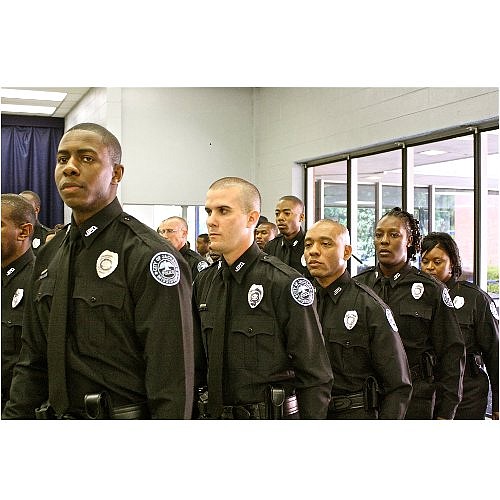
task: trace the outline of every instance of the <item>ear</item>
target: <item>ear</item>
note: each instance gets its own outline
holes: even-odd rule
[[[412,246],[413,240],[413,236],[409,236],[408,239],[407,248],[408,246],[408,248]]]
[[[299,222],[303,222],[305,219],[305,215],[306,214],[302,213],[299,218]]]
[[[113,175],[112,179],[111,184],[116,185],[121,181],[123,177],[124,169],[123,165],[119,164],[115,164],[113,167]]]
[[[259,218],[260,215],[258,211],[254,210],[252,211],[250,211],[247,215],[247,227],[254,226],[256,226],[258,222]]]
[[[19,226],[18,240],[22,241],[26,239],[29,239],[33,232],[34,228],[33,224],[27,222]]]
[[[344,247],[344,260],[346,261],[350,259],[352,255],[352,246],[346,244]]]

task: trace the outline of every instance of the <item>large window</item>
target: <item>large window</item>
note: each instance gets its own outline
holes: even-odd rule
[[[489,124],[481,131],[471,127],[448,131],[439,137],[435,134],[426,141],[423,137],[398,144],[399,148],[394,149],[394,143],[388,144],[386,152],[381,147],[343,154],[341,158],[333,158],[327,163],[311,162],[307,169],[308,186],[314,185],[315,220],[324,217],[338,220],[349,227],[353,241],[353,253],[360,260],[350,264],[353,276],[366,266],[375,264],[373,237],[375,223],[390,207],[399,206],[413,213],[418,218],[423,236],[433,231],[445,231],[455,238],[460,250],[463,267],[462,279],[476,282],[498,301],[499,239],[499,183],[498,128],[488,131]],[[308,221],[309,227],[314,221]]]

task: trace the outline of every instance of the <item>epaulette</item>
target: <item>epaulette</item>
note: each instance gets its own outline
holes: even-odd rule
[[[374,272],[376,269],[375,265],[370,267],[357,274],[356,276],[358,276],[372,272]]]
[[[356,277],[352,277],[353,281],[357,287],[361,288],[363,290],[367,293],[374,299],[385,309],[389,306],[388,305],[384,303],[382,299],[367,285],[364,284],[357,281],[356,282]]]
[[[158,233],[134,217],[124,212],[119,217],[121,223],[125,224],[128,227],[147,245],[152,248],[157,248],[163,246],[165,246],[161,244],[165,243],[176,253],[178,253],[170,243],[166,239],[161,237]]]
[[[268,253],[263,252],[261,256],[259,257],[260,261],[264,262],[270,265],[279,270],[288,276],[293,278],[299,272],[287,265],[278,258],[272,255],[266,254]]]
[[[486,292],[476,284],[463,280],[455,282],[460,286],[464,286],[477,291],[481,293],[484,296],[490,301],[492,301],[492,300],[488,293]]]

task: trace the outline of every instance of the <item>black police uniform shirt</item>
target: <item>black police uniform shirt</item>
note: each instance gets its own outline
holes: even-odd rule
[[[179,251],[189,265],[191,270],[193,281],[198,273],[209,267],[210,264],[199,254],[192,250],[185,244]]]
[[[21,347],[21,338],[24,308],[35,260],[34,252],[30,248],[25,253],[9,265],[2,269],[2,298],[1,315],[2,319],[1,340],[1,357],[2,369],[1,373],[2,407],[9,398],[9,393],[12,377],[13,368],[18,360]]]
[[[403,268],[388,280],[388,297],[385,299],[381,291],[383,274],[378,267],[372,267],[356,276],[356,280],[369,286],[387,303],[393,312],[400,336],[403,343],[411,370],[420,370],[421,355],[427,351],[434,351],[437,356],[437,364],[434,370],[434,376],[437,392],[434,416],[449,419],[453,418],[458,404],[462,396],[462,383],[465,359],[465,349],[463,337],[459,326],[454,307],[446,287],[439,281],[406,263]],[[414,384],[413,397],[420,397]]]
[[[33,252],[37,255],[40,248],[45,242],[48,234],[49,234],[53,231],[42,224],[37,220],[34,229],[33,233],[32,242],[31,241]]]
[[[265,401],[265,388],[272,383],[282,384],[289,396],[295,389],[301,418],[325,418],[329,404],[332,381],[332,373],[314,305],[314,290],[310,282],[278,259],[263,253],[255,243],[229,267],[232,281],[227,308],[230,312],[226,326],[226,336],[224,370],[224,405],[241,405]],[[217,309],[224,298],[211,293],[212,282],[227,265],[222,257],[220,261],[198,275],[193,286],[193,308],[195,312],[195,344],[198,348],[195,358],[197,364],[198,386],[206,384],[206,356],[201,349],[205,349],[214,329]]]
[[[268,242],[263,249],[265,253],[275,256],[283,262],[298,271],[301,275],[305,276],[312,281],[313,279],[307,268],[304,256],[304,245],[305,233],[301,228],[296,236],[292,239],[288,240],[281,234],[277,235],[274,239]]]
[[[68,318],[66,348],[66,377],[70,408],[68,412],[83,410],[84,394],[108,391],[113,407],[147,402],[152,418],[190,418],[192,409],[193,365],[191,293],[191,275],[188,265],[176,250],[163,238],[133,217],[123,212],[117,199],[81,225],[68,228],[81,233],[81,250],[73,258],[74,285]],[[47,334],[61,250],[68,242],[70,230],[62,230],[39,252],[33,275],[33,282],[27,307],[20,360],[15,369],[10,401],[3,412],[6,418],[33,418],[35,409],[48,398]]]
[[[453,277],[444,284],[449,288],[449,292],[454,304],[458,321],[464,337],[467,354],[480,354],[484,361],[490,381],[492,392],[492,411],[498,412],[499,387],[498,382],[499,350],[498,315],[496,307],[489,295],[476,285],[466,281],[458,281]],[[470,370],[465,369],[464,379],[470,377]],[[464,390],[464,397],[462,403],[466,404],[467,394]],[[471,362],[471,357],[467,356],[466,366]]]
[[[410,400],[412,388],[407,358],[390,309],[368,286],[357,283],[346,270],[338,279],[325,288],[316,283],[319,313],[325,341],[332,368],[334,380],[331,396],[339,396],[363,391],[366,379],[371,376],[376,379],[381,390],[382,401],[380,406],[379,419],[403,419]]]

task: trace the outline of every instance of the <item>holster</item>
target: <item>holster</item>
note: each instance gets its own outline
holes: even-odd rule
[[[56,419],[56,416],[54,410],[51,406],[48,401],[45,401],[40,407],[35,409],[35,418],[38,420],[49,420]]]
[[[377,380],[373,376],[369,376],[365,381],[363,392],[364,396],[365,409],[379,409],[379,388]]]
[[[467,365],[469,372],[472,377],[476,377],[479,376],[484,366],[484,361],[481,354],[472,352],[467,353]]]
[[[87,416],[90,419],[107,419],[111,418],[111,401],[109,395],[106,391],[98,393],[85,394],[84,399],[84,405]]]
[[[434,382],[434,368],[437,363],[437,359],[436,354],[432,351],[426,351],[422,353],[421,358],[420,364],[422,376],[423,379],[430,383]]]
[[[208,390],[207,386],[202,386],[197,389],[198,395],[197,405],[198,407],[198,419],[209,419],[208,408]]]
[[[267,419],[272,420],[278,420],[283,419],[284,412],[283,411],[283,405],[285,401],[286,394],[284,389],[282,386],[278,386],[268,385],[266,392],[266,405]]]

